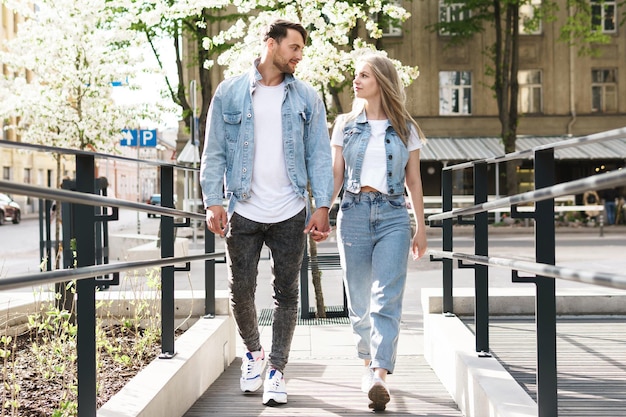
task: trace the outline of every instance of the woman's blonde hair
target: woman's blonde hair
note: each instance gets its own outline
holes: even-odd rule
[[[424,134],[417,123],[406,109],[406,100],[405,87],[392,60],[381,53],[372,51],[360,55],[355,62],[363,62],[369,64],[372,72],[379,86],[383,110],[389,119],[390,123],[405,145],[407,145],[411,132],[411,127],[413,127],[418,135],[419,139],[424,143],[426,139]],[[348,119],[355,117],[363,111],[365,105],[365,101],[361,99],[355,98],[353,105],[352,111]]]

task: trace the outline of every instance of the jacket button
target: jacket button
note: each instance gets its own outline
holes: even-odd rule
[[[390,140],[388,139],[386,139],[386,143],[390,143]]]
[[[246,173],[244,172],[247,172],[247,168],[243,168],[242,171],[242,172]]]
[[[388,177],[391,177],[392,176],[392,172],[388,172]]]
[[[247,118],[250,118],[251,116],[251,115],[249,112],[247,115]]]
[[[389,190],[390,194],[393,194],[394,193],[394,189],[392,188]]]
[[[393,158],[392,154],[391,156],[390,154],[388,157],[389,160],[392,160]]]

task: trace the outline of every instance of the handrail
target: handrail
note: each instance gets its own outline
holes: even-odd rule
[[[212,260],[225,257],[225,252],[216,252],[214,253],[162,258],[150,260],[122,262],[96,265],[92,266],[67,269],[62,269],[37,273],[25,274],[2,278],[0,281],[0,290],[11,290],[31,285],[50,284],[72,280],[77,280],[106,275],[117,272],[122,272],[144,268],[152,267],[167,266],[182,263],[187,263],[204,260]]]
[[[196,171],[200,168],[175,164],[167,161],[139,159],[118,155],[109,154],[69,148],[64,148],[30,143],[22,142],[16,142],[4,140],[0,140],[0,147],[15,148],[15,149],[54,153],[75,156],[79,155],[86,156],[90,156],[98,158],[137,163],[138,162],[143,164],[161,167],[165,166],[172,167],[181,170]]]
[[[433,256],[470,262],[485,265],[505,268],[550,277],[557,278],[580,283],[598,285],[611,288],[626,289],[626,274],[620,274],[568,268],[547,264],[498,257],[474,255],[459,252],[455,252],[434,250],[429,250],[429,254]]]
[[[626,289],[626,275],[560,267],[556,265],[555,213],[554,198],[569,194],[580,194],[590,190],[601,190],[626,185],[626,170],[613,171],[557,184],[555,178],[555,150],[611,140],[626,137],[626,127],[613,130],[557,142],[492,158],[472,161],[446,167],[442,171],[442,213],[430,215],[428,219],[430,226],[442,227],[442,251],[429,250],[431,261],[442,261],[443,300],[441,312],[450,317],[454,316],[453,290],[453,258],[459,262],[459,268],[474,268],[475,311],[475,349],[479,357],[489,357],[489,267],[504,267],[512,270],[512,282],[528,282],[535,283],[537,351],[537,372],[536,376],[538,417],[557,417],[558,411],[556,358],[556,304],[555,279],[561,279],[613,288]],[[511,218],[533,219],[535,231],[535,262],[489,256],[489,241],[488,212],[510,207]],[[522,158],[533,159],[535,190],[489,201],[487,165]],[[473,206],[453,209],[453,188],[452,171],[467,168],[473,169]],[[472,224],[474,228],[474,255],[453,251],[453,218],[460,224]],[[523,277],[518,275],[519,270],[535,276]],[[602,237],[603,220],[600,214],[599,223]],[[525,203],[535,203],[526,207],[517,207]]]
[[[131,209],[152,214],[164,214],[170,216],[176,216],[189,218],[197,220],[204,220],[205,216],[203,214],[184,211],[172,208],[125,200],[74,191],[48,188],[16,183],[4,180],[0,180],[0,191],[21,195],[28,195],[44,199],[53,200],[60,200],[71,203],[87,205],[99,207],[114,207]]]
[[[626,171],[622,170],[595,175],[590,177],[555,185],[551,187],[530,191],[512,196],[502,198],[464,208],[458,208],[448,212],[432,215],[428,217],[428,221],[435,221],[449,219],[459,216],[475,214],[489,210],[520,204],[547,200],[552,198],[570,194],[575,194],[583,192],[589,189],[601,189],[612,188],[623,184],[626,180]]]
[[[162,161],[147,161],[106,154],[0,140],[0,146],[71,155],[75,156],[76,170],[75,191],[46,188],[0,180],[0,191],[60,202],[63,219],[63,261],[66,269],[16,276],[3,277],[0,281],[0,290],[14,289],[30,285],[76,280],[75,308],[78,331],[76,341],[77,360],[78,417],[92,417],[96,415],[97,402],[96,359],[96,289],[101,283],[115,282],[96,278],[103,276],[140,268],[161,267],[161,354],[158,358],[167,359],[175,356],[175,335],[174,274],[178,271],[190,271],[191,262],[204,260],[205,308],[205,317],[210,318],[215,316],[215,259],[225,257],[223,252],[215,253],[215,236],[205,228],[204,253],[199,255],[175,257],[175,227],[190,227],[191,219],[204,220],[204,215],[173,208],[174,194],[174,169],[197,171],[197,168],[183,167]],[[108,222],[118,220],[119,207],[148,213],[161,214],[160,225],[160,258],[151,260],[114,263],[110,263],[103,253],[108,241]],[[95,157],[114,159],[156,165],[159,169],[162,205],[158,206],[108,197],[95,177],[96,168]],[[40,225],[49,228],[49,204],[40,204]],[[78,248],[76,255],[69,249],[73,238]],[[183,217],[187,221],[174,223],[175,217]],[[185,262],[186,267],[177,267],[176,264]]]

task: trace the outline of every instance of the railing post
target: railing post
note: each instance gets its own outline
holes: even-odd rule
[[[443,309],[442,313],[447,314],[453,314],[454,310],[453,303],[453,260],[448,258],[444,258],[442,267],[443,275]],[[442,212],[448,212],[452,210],[453,200],[453,186],[452,175],[453,171],[449,169],[444,169],[442,173]],[[453,218],[443,219],[442,232],[442,250],[447,251],[452,251],[453,247]]]
[[[76,284],[77,298],[77,331],[78,417],[96,417],[97,406],[96,389],[96,330],[95,283],[95,277],[77,280]],[[93,206],[78,204],[74,206],[75,233],[77,252],[77,267],[83,267],[95,265],[95,215]],[[94,194],[95,186],[95,164],[93,155],[76,155],[76,188],[78,192]]]
[[[489,354],[489,302],[488,279],[488,265],[475,264],[473,267],[475,275],[475,301],[476,351],[485,354]],[[483,211],[474,215],[474,246],[476,255],[488,256],[488,211]],[[473,167],[474,173],[474,204],[477,205],[487,202],[488,196],[488,184],[487,163],[483,162],[476,162]]]
[[[558,416],[556,339],[556,310],[555,281],[552,277],[537,276],[535,281],[537,286],[536,307],[537,349],[537,393],[538,417],[553,417]],[[555,265],[555,237],[554,198],[535,202],[535,250],[536,262]],[[554,148],[536,151],[534,156],[535,166],[535,190],[555,185]]]
[[[175,265],[161,267],[161,321],[162,339],[161,358],[170,358],[175,355],[174,342],[174,283]],[[175,252],[175,234],[174,217],[167,215],[161,215],[160,219],[161,235],[161,258],[173,257]],[[161,206],[173,208],[174,204],[173,192],[174,188],[174,171],[172,166],[161,166],[160,170],[161,178]]]
[[[211,259],[204,262],[205,272],[205,317],[210,318],[215,317],[216,311],[216,302],[215,295],[216,287],[215,280],[216,282],[215,260]],[[211,253],[215,252],[215,236],[208,228],[206,222],[203,221],[204,229],[205,253]]]

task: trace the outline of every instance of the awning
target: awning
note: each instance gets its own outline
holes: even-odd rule
[[[177,158],[177,163],[183,163],[192,164],[201,162],[200,161],[198,146],[194,146],[191,140],[189,140],[184,147]]]
[[[504,148],[500,138],[492,137],[468,138],[446,138],[436,137],[430,138],[420,152],[420,160],[425,161],[470,161],[480,159],[486,159],[504,155]],[[555,152],[555,159],[566,160],[593,160],[626,159],[626,139],[615,139],[608,141],[591,143],[574,147],[560,149]],[[549,144],[572,138],[563,136],[557,137],[541,137],[521,136],[516,139],[516,151],[522,151]]]

